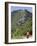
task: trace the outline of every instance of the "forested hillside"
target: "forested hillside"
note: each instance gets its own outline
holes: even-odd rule
[[[11,38],[20,38],[21,36],[21,39],[23,35],[25,37],[27,32],[30,32],[31,34],[29,35],[32,35],[32,17],[32,13],[27,10],[18,10],[11,12]]]

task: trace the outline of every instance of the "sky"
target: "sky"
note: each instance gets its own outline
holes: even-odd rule
[[[17,10],[23,10],[27,9],[28,11],[32,12],[32,7],[23,7],[15,6],[11,6],[11,12]]]

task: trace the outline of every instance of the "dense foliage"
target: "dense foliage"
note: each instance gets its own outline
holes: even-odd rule
[[[22,38],[22,36],[25,36],[27,32],[32,32],[32,13],[26,10],[17,10],[17,11],[13,11],[13,12],[11,12],[11,38],[20,38],[21,37]],[[23,21],[22,21],[23,15],[25,19],[23,19]],[[18,23],[20,23],[18,24]],[[23,21],[24,21],[24,22]],[[22,23],[23,22],[23,23]]]

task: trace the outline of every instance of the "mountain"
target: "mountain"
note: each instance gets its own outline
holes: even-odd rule
[[[31,18],[32,17],[32,13],[28,12],[30,11],[24,10],[19,10],[11,12],[11,22],[12,26],[16,25],[16,22],[18,24],[23,23],[29,19],[27,18]]]
[[[17,29],[20,29],[19,32],[21,32],[22,34],[20,34],[21,35],[24,34],[24,32],[27,32],[27,31],[32,31],[32,13],[27,10],[16,10],[16,11],[11,12],[11,30],[14,35],[12,35],[15,36],[17,33],[18,31]],[[22,33],[22,29],[23,29],[23,33]],[[16,32],[16,33],[15,32]],[[18,35],[19,35],[19,34]]]

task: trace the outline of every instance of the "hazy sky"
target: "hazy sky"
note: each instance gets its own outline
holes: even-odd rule
[[[28,11],[32,12],[32,7],[23,7],[15,6],[11,6],[11,11],[19,10],[23,10],[27,9]]]

